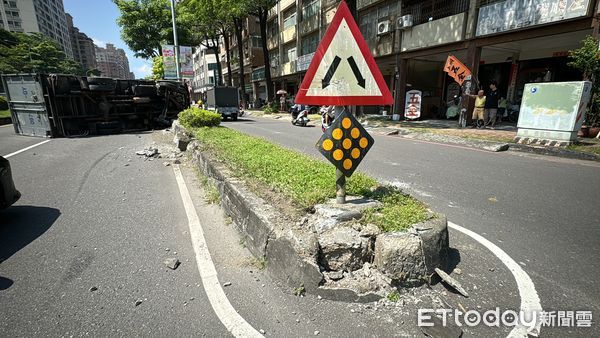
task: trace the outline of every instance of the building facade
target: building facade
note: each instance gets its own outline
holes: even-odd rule
[[[217,82],[218,70],[215,54],[204,46],[198,46],[195,50],[193,57],[194,77],[191,84],[193,92],[191,97],[195,101],[204,100],[204,94],[208,88],[213,87]]]
[[[95,49],[97,69],[101,72],[101,76],[122,79],[133,79],[134,75],[130,71],[129,62],[124,50],[116,47],[112,44],[108,43],[105,48],[96,46]]]
[[[357,0],[357,22],[395,99],[393,107],[362,107],[363,112],[395,111],[403,115],[405,92],[412,89],[422,90],[422,117],[443,117],[447,102],[462,89],[442,71],[448,54],[455,55],[469,67],[484,89],[493,81],[497,82],[500,90],[514,104],[519,104],[524,84],[529,82],[581,80],[581,73],[567,66],[569,50],[578,48],[585,36],[593,33],[594,18],[598,12],[596,0],[458,0],[454,1],[432,0]],[[314,53],[339,4],[338,0],[281,0],[269,11],[267,30],[271,72],[274,80],[274,92],[282,88],[293,96],[297,91]],[[261,84],[262,78],[252,76],[253,82]]]
[[[244,72],[244,82],[246,98],[245,102],[252,103],[259,99],[266,100],[266,88],[264,85],[260,86],[258,81],[253,81],[253,78],[260,78],[261,72],[264,81],[264,61],[261,42],[259,21],[257,17],[251,16],[244,19],[242,25],[242,37]],[[229,46],[233,85],[239,87],[240,77],[240,58],[237,38],[232,34],[229,39]],[[221,63],[223,79],[224,84],[228,84],[228,72],[226,62],[227,58],[224,40],[221,37],[219,59]]]
[[[83,70],[86,71],[98,68],[96,62],[95,46],[92,39],[88,37],[85,33],[80,32],[78,28],[73,25],[73,17],[67,13],[67,23],[69,30],[74,60],[81,64]]]
[[[12,32],[31,33],[41,33],[57,42],[60,47],[68,57],[73,58],[73,54],[67,19],[62,0],[3,0],[0,3],[0,27]]]

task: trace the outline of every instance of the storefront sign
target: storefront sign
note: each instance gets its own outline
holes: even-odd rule
[[[422,92],[418,90],[411,90],[406,93],[405,110],[405,118],[410,119],[418,119],[421,114],[421,106]]]
[[[458,84],[462,86],[464,81],[471,75],[471,71],[461,62],[455,57],[449,54],[444,68],[444,72],[448,73],[448,75],[452,77]]]
[[[518,72],[519,66],[516,62],[511,65],[511,69],[509,79],[509,84],[507,93],[507,97],[508,101],[512,101],[514,99],[514,95],[516,87]]]
[[[177,71],[175,57],[175,50],[173,45],[163,45],[162,48],[164,76],[165,79],[177,79]]]
[[[587,14],[589,6],[589,0],[505,0],[481,7],[479,12],[476,35],[479,36],[503,32],[516,29],[585,16]]]

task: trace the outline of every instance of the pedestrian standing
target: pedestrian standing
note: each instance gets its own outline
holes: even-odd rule
[[[499,104],[499,100],[502,98],[497,88],[497,83],[494,81],[492,81],[489,86],[490,89],[486,95],[485,108],[485,127],[490,126],[491,129],[495,129],[496,120]]]
[[[281,112],[285,112],[286,110],[286,94],[282,94],[280,98],[280,110]]]
[[[473,128],[483,126],[485,122],[484,112],[485,108],[486,101],[486,97],[483,90],[479,90],[477,95],[468,95],[475,99],[475,105],[473,111],[472,118],[474,122]]]

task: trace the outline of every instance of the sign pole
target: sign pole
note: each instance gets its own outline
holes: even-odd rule
[[[346,202],[346,180],[344,175],[342,171],[338,169],[336,169],[336,203],[339,204],[345,204]]]

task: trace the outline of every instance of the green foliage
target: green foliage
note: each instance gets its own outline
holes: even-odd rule
[[[390,301],[393,302],[398,302],[400,299],[400,294],[396,291],[392,291],[394,292],[389,293],[386,298]]]
[[[189,108],[179,113],[179,120],[184,127],[188,128],[211,127],[218,126],[220,123],[222,118],[220,114],[210,111],[197,108]]]
[[[153,58],[152,73],[150,76],[150,78],[155,80],[159,80],[164,78],[164,64],[162,56],[158,56]]]
[[[0,96],[0,110],[7,110],[8,108],[8,103],[5,97],[4,96]]]
[[[0,118],[12,117],[11,116],[10,110],[0,110]]]
[[[194,134],[218,159],[234,170],[234,173],[258,185],[265,186],[281,194],[292,202],[305,210],[336,196],[335,185],[335,171],[331,165],[267,141],[261,138],[254,137],[226,128],[203,128],[195,129]],[[379,200],[384,204],[381,208],[368,210],[363,221],[375,224],[385,231],[399,231],[411,225],[428,219],[425,205],[396,189],[379,187],[376,180],[361,173],[354,173],[347,181],[347,194],[357,196],[366,196]]]
[[[90,69],[86,71],[86,76],[94,76],[98,77],[101,76],[101,71],[97,69]]]
[[[269,102],[264,106],[263,110],[265,114],[274,114],[279,112],[279,105],[275,102]]]
[[[117,24],[121,27],[121,36],[123,40],[134,53],[136,57],[148,59],[161,55],[161,45],[166,43],[173,44],[173,35],[170,2],[169,0],[113,0],[120,12],[120,16],[117,20]],[[176,21],[178,30],[179,45],[192,46],[198,45],[199,41],[194,39],[190,34],[188,14],[185,6],[180,5],[176,7],[177,17]]]
[[[303,283],[301,285],[293,289],[293,294],[296,296],[304,296],[305,292],[306,294],[306,290]]]
[[[68,58],[55,41],[46,37],[39,33],[28,34],[20,33],[12,33],[0,28],[0,73],[26,73],[30,72],[45,73],[58,73],[83,75],[83,71],[78,63]]]
[[[422,221],[427,218],[427,211],[424,204],[408,195],[404,194],[400,191],[394,188],[386,188],[383,193],[375,193],[372,197],[382,202],[383,206],[380,208],[367,210],[364,217],[363,222],[376,224],[385,232],[394,232],[406,229],[411,225]]]
[[[589,126],[600,126],[600,87],[597,82],[600,78],[599,40],[591,36],[587,36],[582,42],[582,46],[578,49],[570,51],[569,54],[570,61],[568,65],[577,69],[583,72],[583,78],[593,82],[592,96],[588,109],[586,113],[586,124]]]

